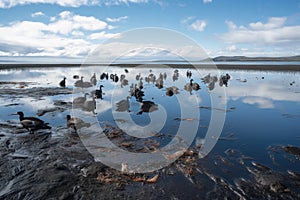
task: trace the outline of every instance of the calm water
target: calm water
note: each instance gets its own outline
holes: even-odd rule
[[[96,119],[102,127],[106,124],[119,127],[132,136],[142,135],[148,137],[150,133],[161,133],[171,136],[168,138],[161,138],[160,142],[162,146],[166,146],[178,131],[181,122],[186,127],[185,134],[187,135],[195,129],[189,128],[197,126],[196,135],[193,139],[192,146],[205,137],[211,120],[213,110],[220,114],[225,116],[225,122],[219,140],[209,155],[222,154],[228,149],[236,149],[260,162],[280,171],[293,170],[300,172],[300,165],[299,161],[292,165],[288,163],[281,157],[276,158],[280,165],[273,165],[268,148],[272,146],[289,145],[299,146],[300,140],[300,91],[299,72],[272,72],[231,70],[221,71],[198,70],[190,69],[193,80],[201,86],[200,90],[187,91],[183,88],[190,80],[186,75],[187,69],[179,69],[178,78],[174,77],[174,69],[168,68],[162,68],[148,69],[128,68],[129,73],[125,73],[123,68],[113,67],[88,67],[86,68],[65,68],[0,70],[0,81],[18,81],[33,82],[25,87],[58,87],[58,84],[63,77],[67,77],[67,87],[74,89],[73,94],[48,97],[34,98],[18,96],[2,95],[0,99],[1,112],[0,113],[1,121],[16,120],[16,116],[9,115],[21,110],[27,115],[36,115],[37,110],[54,107],[53,100],[60,100],[71,102],[76,98],[92,91],[103,85],[103,100],[96,98],[96,113],[82,111],[76,108],[55,114],[48,113],[41,117],[53,127],[65,127],[65,118],[66,114],[82,112],[85,119]],[[141,107],[140,102],[134,97],[130,97],[131,84],[139,85],[142,81],[144,94],[143,101],[152,101],[156,108],[153,112],[144,112],[139,114]],[[79,79],[73,79],[73,75],[84,76],[84,81],[90,81],[92,74],[96,73],[97,85],[89,88],[75,88],[74,83]],[[118,75],[124,74],[129,84],[115,83],[111,80],[100,80],[100,76],[103,72]],[[162,78],[163,86],[157,87],[152,81],[147,82],[146,78],[152,73],[158,80],[160,72],[167,75]],[[227,73],[231,76],[228,82],[228,87],[219,85],[219,77]],[[166,95],[168,87],[178,87],[178,93],[171,96]],[[208,75],[211,77],[216,76],[218,80],[205,83],[200,79]],[[1,84],[0,88],[15,88],[20,90],[17,84]],[[125,107],[125,109],[120,108],[120,102]],[[136,79],[139,73],[142,80]],[[89,94],[88,99],[93,98]],[[217,103],[212,105],[213,100]]]

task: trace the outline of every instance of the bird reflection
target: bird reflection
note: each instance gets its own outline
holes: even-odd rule
[[[97,83],[96,74],[94,73],[92,77],[90,79],[91,84],[96,85]]]
[[[126,112],[124,111],[130,112],[130,103],[129,101],[130,97],[128,96],[127,98],[120,101],[116,103],[117,108],[116,111],[119,112]]]
[[[91,113],[96,114],[95,109],[96,111],[96,102],[95,100],[96,96],[93,96],[92,100],[85,101],[83,104],[82,110],[83,109],[84,111],[93,112]]]
[[[164,80],[168,79],[167,78],[167,74],[168,73],[164,72],[163,77]]]
[[[127,86],[128,84],[128,80],[124,78],[121,82],[121,88],[123,88],[123,86]]]
[[[140,78],[139,82],[138,83],[138,87],[140,90],[143,89],[143,78]]]
[[[148,113],[158,110],[158,105],[151,101],[141,101],[140,104],[140,111],[136,114],[140,115],[144,112]]]
[[[73,103],[75,106],[78,105],[83,105],[83,104],[86,100],[87,99],[87,95],[90,95],[87,93],[85,93],[84,97],[78,97],[73,99]]]

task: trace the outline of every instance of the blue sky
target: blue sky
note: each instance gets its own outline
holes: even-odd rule
[[[188,0],[184,1],[174,0],[165,1],[161,0],[52,0],[0,0],[0,56],[44,56],[67,57],[85,57],[100,44],[114,37],[120,37],[124,31],[129,31],[137,28],[152,27],[166,28],[183,34],[192,39],[202,47],[212,57],[223,55],[268,56],[291,56],[300,54],[300,0],[242,0]],[[191,51],[182,51],[180,52],[184,56],[191,54]],[[133,47],[124,45],[122,51]],[[110,50],[113,54],[114,49]]]

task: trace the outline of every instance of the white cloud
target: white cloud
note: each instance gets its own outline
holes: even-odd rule
[[[195,16],[190,16],[188,17],[184,18],[186,19],[181,20],[182,25],[183,24],[186,24],[190,22],[191,20],[195,19]]]
[[[114,5],[119,5],[124,4],[129,5],[131,3],[147,3],[150,1],[148,0],[104,0],[102,1],[105,5],[109,6]],[[152,2],[156,2],[155,0]]]
[[[211,0],[203,0],[203,3],[211,3],[213,1]]]
[[[46,4],[56,4],[60,6],[67,7],[79,7],[85,5],[89,5],[87,6],[94,5],[108,5],[106,6],[115,5],[120,5],[124,4],[128,5],[132,3],[138,4],[139,3],[147,3],[150,1],[146,0],[0,0],[0,8],[9,8],[20,5],[35,4],[39,3]],[[160,4],[162,2],[155,0],[152,2]]]
[[[106,21],[111,22],[118,22],[128,19],[128,16],[121,16],[123,17],[113,18],[106,18]]]
[[[52,23],[48,24],[48,28],[47,26],[48,31],[55,33],[58,33],[66,35],[70,33],[74,30],[81,30],[79,29],[90,31],[102,30],[108,27],[107,23],[96,18],[92,16],[87,17],[87,16],[74,15],[74,14],[68,11],[64,11],[59,14],[60,18]]]
[[[251,105],[257,104],[259,108],[274,108],[273,101],[269,99],[261,97],[247,97],[243,99],[243,102]]]
[[[207,24],[205,20],[197,20],[191,24],[190,27],[195,30],[200,32],[204,30]]]
[[[106,39],[116,35],[117,33],[114,34],[105,32],[104,30],[109,28],[107,23],[92,16],[84,16],[76,15],[68,11],[64,11],[54,18],[52,17],[49,23],[36,22],[32,21],[16,21],[4,26],[5,25],[0,26],[0,46],[2,55],[21,56],[82,56],[92,50],[96,46],[88,39]],[[102,34],[92,33],[96,31],[103,31],[99,33]],[[88,37],[89,34],[91,38]]]
[[[255,30],[266,30],[270,29],[279,28],[283,26],[287,19],[286,17],[273,17],[269,18],[267,23],[265,24],[264,24],[261,22],[251,23],[250,22],[249,27]]]
[[[270,108],[273,106],[271,102],[276,101],[289,101],[298,102],[299,100],[300,95],[299,93],[291,92],[288,88],[287,90],[288,83],[279,85],[280,84],[275,84],[280,81],[275,79],[270,82],[266,83],[259,83],[259,85],[253,84],[245,85],[242,87],[238,85],[230,85],[231,89],[226,91],[227,92],[227,96],[234,100],[236,100],[242,98],[245,103],[253,104],[256,103],[265,108]],[[248,92],[251,91],[251,93]]]
[[[298,34],[300,31],[300,26],[289,26],[285,25],[287,18],[285,17],[278,18],[269,18],[268,22],[264,23],[260,22],[250,23],[247,27],[243,26],[238,27],[234,22],[230,21],[226,21],[229,31],[226,33],[222,34],[220,38],[225,42],[233,44],[247,44],[264,46],[267,45],[273,45],[277,46],[288,45],[293,45],[294,47],[299,46],[300,42],[300,34]]]
[[[33,17],[42,16],[46,15],[42,12],[36,12],[31,15]]]
[[[89,37],[89,39],[96,40],[100,40],[112,38],[120,36],[120,34],[118,33],[115,34],[111,33],[106,33],[105,31],[101,31],[103,32],[95,33],[91,34]]]
[[[231,21],[227,21],[226,19],[225,23],[227,24],[229,30],[235,30],[237,28],[236,24],[235,24]]]
[[[187,17],[180,21],[180,23],[192,29],[200,32],[204,30],[207,25],[207,22],[205,20],[195,19],[197,17],[193,16],[188,16],[190,17]]]
[[[237,49],[238,48],[234,45],[231,45],[226,48],[227,50],[233,52],[231,51],[236,51]]]
[[[79,36],[84,36],[84,33],[80,31],[73,31],[70,33],[74,36],[76,36],[81,37]]]
[[[20,0],[1,0],[0,3],[0,8],[10,8],[19,5],[34,4],[38,3],[51,4],[56,4],[62,6],[74,7],[78,7],[82,5],[94,5],[99,3],[99,1],[97,0]]]

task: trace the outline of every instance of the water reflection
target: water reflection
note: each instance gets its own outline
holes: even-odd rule
[[[130,112],[130,103],[129,101],[130,97],[129,96],[125,98],[127,99],[124,99],[116,103],[117,108],[116,111],[119,112],[126,112],[124,111]]]
[[[211,157],[201,160],[204,164],[208,161],[214,163],[210,166],[218,166],[214,169],[207,168],[215,175],[221,174],[226,180],[234,180],[234,176],[240,177],[246,171],[239,171],[241,166],[245,166],[250,157],[282,172],[289,170],[299,171],[299,163],[295,158],[292,165],[287,161],[290,157],[280,157],[279,150],[271,151],[272,147],[276,146],[280,147],[290,145],[299,146],[299,113],[300,91],[299,77],[300,73],[244,71],[226,70],[220,72],[205,70],[158,68],[151,70],[144,68],[126,69],[118,67],[103,68],[97,67],[88,67],[84,68],[55,68],[48,69],[4,70],[0,71],[0,89],[1,122],[7,122],[20,125],[18,119],[10,114],[21,110],[29,116],[41,115],[40,118],[51,125],[54,134],[65,128],[69,127],[79,132],[97,126],[88,119],[92,116],[98,124],[104,127],[108,124],[112,127],[117,126],[130,136],[115,138],[126,151],[126,146],[133,151],[140,152],[153,152],[162,147],[171,140],[178,129],[180,123],[184,124],[184,134],[190,136],[190,126],[197,124],[197,138],[193,145],[199,147],[203,144],[203,137],[208,129],[212,110],[222,113],[226,113],[226,122],[221,136],[211,155],[218,155],[219,159],[211,161]],[[226,91],[226,97],[223,103],[227,103],[227,109],[219,109],[219,105],[211,106],[211,98],[222,99],[217,91],[221,89]],[[142,136],[149,138],[157,147],[146,151],[141,140],[135,139]],[[191,116],[192,110],[198,110],[202,115]],[[59,84],[66,76],[65,87],[60,88]],[[82,87],[84,82],[88,82],[91,87]],[[61,137],[66,137],[70,130],[66,130]],[[75,118],[78,113],[82,114],[79,120]],[[187,116],[181,117],[181,112],[185,112]],[[52,95],[47,95],[53,91],[57,92]],[[215,180],[220,180],[214,176],[210,176]],[[239,153],[234,152],[242,152],[246,157]],[[51,111],[52,107],[58,109]],[[76,115],[69,114],[74,111]],[[97,131],[94,135],[101,134]],[[188,156],[181,159],[187,160]],[[228,167],[231,171],[226,171]]]

